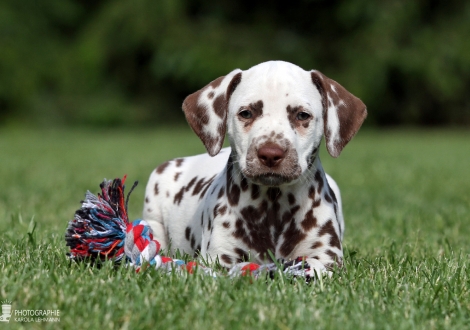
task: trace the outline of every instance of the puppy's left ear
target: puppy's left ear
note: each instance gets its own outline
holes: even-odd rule
[[[242,70],[236,69],[225,76],[219,77],[200,90],[186,97],[182,107],[188,122],[193,130],[205,145],[206,149],[211,156],[217,155],[222,147],[225,138],[228,104],[230,97],[240,82],[242,77]]]
[[[322,97],[324,128],[324,133],[327,149],[330,155],[334,157],[338,157],[345,146],[354,136],[357,132],[365,119],[367,115],[366,106],[361,100],[353,95],[337,82],[327,77],[317,70],[312,70],[311,75],[312,81],[319,91]]]

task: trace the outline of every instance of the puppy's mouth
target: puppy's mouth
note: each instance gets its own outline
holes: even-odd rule
[[[297,177],[288,176],[274,173],[267,173],[263,174],[255,175],[253,176],[245,175],[249,180],[256,184],[271,187],[275,187],[290,183],[291,182],[297,178]]]

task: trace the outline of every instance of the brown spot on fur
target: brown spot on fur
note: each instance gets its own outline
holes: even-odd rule
[[[190,244],[192,249],[196,248],[195,247],[195,238],[194,234],[191,234],[191,239]]]
[[[249,260],[249,256],[247,252],[242,249],[238,248],[235,248],[234,251],[239,257],[238,256],[237,262],[242,262],[247,261]]]
[[[218,210],[220,206],[220,204],[216,204],[213,210],[213,214],[214,218],[217,217],[218,213]]]
[[[214,95],[214,93],[212,90],[208,95],[209,100],[210,99],[213,99]]]
[[[251,198],[252,200],[256,200],[260,195],[260,189],[258,185],[254,184],[252,184],[251,194]]]
[[[323,178],[322,174],[320,170],[317,170],[314,177],[315,181],[318,183],[317,190],[318,194],[320,194],[323,188],[324,184]]]
[[[199,193],[200,193],[200,191],[204,188],[205,178],[201,178],[196,184],[192,193],[193,196]]]
[[[241,208],[240,214],[242,215],[243,219],[250,223],[257,222],[259,219],[261,215],[260,213],[262,213],[258,209],[251,205],[250,205],[246,207],[245,206],[242,210]]]
[[[145,203],[149,203],[149,199],[147,196],[145,199]]]
[[[185,236],[186,240],[190,241],[188,240],[190,240],[191,229],[188,225],[188,227],[186,227],[185,232]]]
[[[222,76],[212,81],[209,85],[214,89],[215,89],[220,86],[221,83],[225,77],[226,76]]]
[[[246,191],[249,187],[247,180],[244,176],[243,176],[241,180],[240,186],[242,190],[242,191]]]
[[[196,176],[185,186],[181,187],[180,191],[175,195],[174,199],[174,203],[179,205],[180,204],[185,192],[188,192],[192,186],[193,186],[197,179],[197,176]]]
[[[288,228],[284,233],[284,241],[280,248],[280,253],[285,257],[287,257],[293,250],[298,244],[301,241],[306,238],[306,234],[299,230],[296,225],[295,222],[291,222]]]
[[[223,227],[227,229],[231,228],[230,227],[230,223],[226,221],[222,223]]]
[[[323,246],[323,243],[320,241],[318,241],[314,243],[311,247],[311,249],[315,249],[314,250],[319,248]]]
[[[179,158],[175,160],[176,166],[176,167],[180,167],[184,161],[184,160],[183,158]]]
[[[330,239],[329,244],[334,247],[338,247],[336,248],[341,249],[341,243],[337,235],[333,235],[335,236],[331,236]]]
[[[227,104],[232,94],[241,81],[242,77],[242,73],[240,72],[239,71],[232,79],[232,80],[229,85],[226,92],[227,94]]]
[[[170,197],[170,194],[168,190],[166,193],[166,197]]]
[[[312,211],[310,209],[305,215],[304,219],[301,223],[302,228],[306,231],[308,231],[317,226],[317,220]]]
[[[233,166],[232,155],[230,155],[229,160],[227,165],[226,176],[226,180],[227,184],[226,188],[227,198],[231,206],[237,206],[239,201],[241,190],[240,192],[240,187],[234,182],[232,176]]]
[[[330,194],[331,199],[332,197],[333,202],[335,205],[335,210],[336,208],[337,200],[334,192],[328,184],[328,186]]]
[[[342,258],[341,258],[334,252],[330,250],[327,250],[325,253],[333,260],[334,260],[336,264],[340,269],[343,265],[343,263]],[[332,264],[325,265],[326,268],[329,269],[333,269],[334,267],[334,263]]]
[[[176,172],[174,177],[174,181],[176,182],[181,174],[183,172]]]
[[[221,260],[228,264],[232,264],[232,261],[231,257],[226,254],[222,254],[221,256]]]
[[[237,238],[245,239],[249,239],[247,235],[247,233],[243,225],[243,221],[241,219],[237,219],[235,223],[236,230],[232,233],[233,236]]]
[[[224,94],[220,94],[214,99],[213,104],[215,112],[219,118],[224,119],[226,114],[225,113],[227,108]]]
[[[315,198],[316,193],[315,190],[315,186],[311,185],[313,186],[310,186],[309,190],[308,195],[309,198],[314,200]]]
[[[288,211],[285,211],[282,217],[282,224],[285,225],[290,222],[294,220],[294,217],[297,212],[300,208],[300,207],[301,206],[297,205],[293,207]]]
[[[217,148],[215,147],[219,144],[222,145],[223,143],[223,139],[218,137],[219,136],[214,137],[208,133],[202,132],[198,135],[205,146],[208,152],[211,156],[215,156]]]
[[[207,230],[210,231],[212,227],[212,220],[210,216],[209,215],[208,220]]]
[[[222,216],[224,215],[227,209],[227,206],[225,205],[221,207],[218,209],[218,214]]]
[[[152,211],[151,207],[150,209],[149,207],[147,210],[148,213],[151,213]]]
[[[268,199],[273,202],[279,199],[282,195],[282,194],[281,190],[277,187],[270,187],[269,189],[268,187],[267,193]]]
[[[296,129],[301,131],[302,133],[304,130],[304,128],[308,128],[309,124],[313,117],[314,116],[310,116],[307,120],[301,120],[297,119],[298,114],[301,112],[305,112],[305,110],[302,106],[298,106],[292,107],[289,104],[286,109],[287,111],[289,121],[292,129]]]
[[[331,234],[330,235],[335,233],[334,227],[331,219],[330,219],[321,227],[318,233],[318,236],[323,236],[327,234]]]
[[[178,204],[178,205],[180,204],[183,197],[185,191],[185,187],[183,186],[177,194],[175,194],[174,199],[174,204]]]
[[[291,193],[289,193],[287,197],[288,197],[288,201],[291,206],[293,204],[297,201],[296,200],[295,196]]]
[[[308,165],[308,169],[310,169],[314,163],[314,161],[316,158],[318,150],[318,147],[315,147],[310,155],[307,160]]]
[[[331,204],[332,203],[332,199],[327,191],[326,193],[325,191],[324,197],[327,202]]]
[[[186,193],[188,191],[189,191],[192,186],[193,186],[197,179],[197,176],[193,178],[188,184],[185,188]]]
[[[215,175],[214,176],[207,181],[206,181],[204,185],[205,185],[205,187],[200,194],[200,199],[204,197],[204,196],[208,190],[213,181],[214,181]]]
[[[158,195],[159,191],[158,183],[156,183],[154,187],[154,194],[157,195]]]
[[[167,162],[165,162],[160,165],[156,168],[156,173],[158,174],[162,174],[169,164],[168,160]]]
[[[241,107],[239,111],[240,112],[244,110],[249,110],[252,114],[251,118],[244,118],[240,116],[238,117],[240,121],[244,122],[245,131],[247,131],[252,125],[258,117],[262,116],[263,112],[263,102],[264,101],[260,100],[259,101],[251,103],[246,107]]]
[[[224,187],[220,187],[222,188],[220,189],[217,197],[219,199],[223,197],[224,195]]]
[[[330,240],[329,242],[330,246],[337,247],[335,248],[341,249],[341,244],[336,232],[335,228],[334,228],[332,220],[330,220],[324,224],[320,229],[318,233],[318,236],[330,235]]]

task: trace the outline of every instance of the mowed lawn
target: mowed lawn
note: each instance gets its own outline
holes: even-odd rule
[[[60,310],[60,322],[17,322],[14,315],[9,323],[1,323],[0,328],[129,329],[457,329],[470,329],[470,132],[461,130],[423,130],[361,131],[345,149],[338,159],[331,158],[323,148],[321,156],[325,170],[334,177],[341,188],[346,225],[345,242],[345,270],[322,282],[308,284],[281,276],[273,280],[234,279],[167,275],[151,270],[136,274],[132,269],[123,267],[115,269],[109,264],[100,269],[69,263],[63,234],[86,190],[98,192],[101,179],[128,176],[128,187],[135,179],[141,182],[131,197],[129,211],[131,219],[140,217],[146,181],[151,171],[164,160],[204,152],[203,146],[187,126],[149,130],[0,130],[0,301],[12,301],[12,310]]]

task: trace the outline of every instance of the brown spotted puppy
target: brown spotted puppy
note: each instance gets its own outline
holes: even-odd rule
[[[329,154],[336,158],[359,129],[367,114],[365,105],[340,85],[317,71],[306,71],[292,64],[279,61],[273,61],[260,64],[244,71],[238,69],[214,81],[185,99],[183,109],[189,124],[205,145],[208,154],[176,159],[160,165],[151,175],[147,186],[143,217],[151,225],[156,239],[165,247],[170,246],[172,251],[179,250],[191,254],[198,253],[213,260],[218,257],[222,265],[229,267],[248,258],[261,263],[269,260],[268,250],[277,258],[291,259],[304,255],[317,271],[322,272],[336,264],[341,267],[343,258],[342,245],[344,226],[339,188],[324,171],[317,153],[324,135]],[[232,148],[220,149],[227,133]]]

